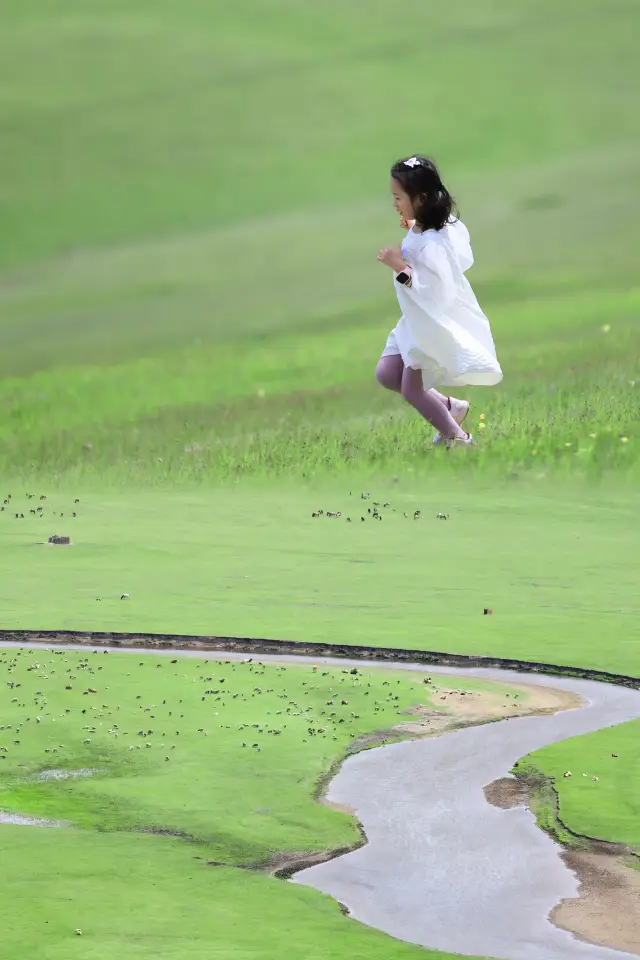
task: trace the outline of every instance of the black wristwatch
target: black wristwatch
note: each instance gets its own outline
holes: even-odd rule
[[[403,285],[407,286],[411,286],[411,274],[404,270],[396,275],[396,280]]]

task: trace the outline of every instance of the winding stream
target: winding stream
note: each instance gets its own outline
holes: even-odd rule
[[[548,921],[549,914],[561,900],[577,896],[578,882],[560,857],[560,847],[536,826],[534,817],[526,808],[499,809],[486,802],[482,787],[504,776],[521,756],[555,742],[640,717],[640,691],[585,680],[491,669],[465,669],[299,656],[295,662],[407,670],[552,687],[580,695],[583,706],[553,715],[516,718],[448,733],[441,736],[383,746],[350,757],[330,785],[328,799],[354,808],[369,840],[363,848],[297,873],[292,880],[329,894],[348,907],[351,917],[400,939],[440,950],[511,960],[636,960],[639,956],[581,942]],[[215,659],[245,659],[247,654],[210,650],[136,650],[129,652]],[[255,661],[294,661],[294,656],[252,655]],[[88,650],[89,646],[64,644],[57,648]],[[128,652],[119,646],[114,652]]]

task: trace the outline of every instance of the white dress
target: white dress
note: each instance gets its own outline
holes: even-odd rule
[[[495,385],[504,377],[497,357],[488,319],[481,309],[465,274],[474,262],[468,230],[460,220],[454,220],[439,231],[431,230],[417,233],[410,229],[402,244],[403,259],[412,269],[412,286],[406,287],[393,279],[402,315],[387,341],[383,356],[400,355],[406,367],[422,370],[425,388],[440,386]]]

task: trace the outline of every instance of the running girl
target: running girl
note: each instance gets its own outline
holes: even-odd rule
[[[376,369],[376,378],[382,386],[400,393],[437,431],[434,442],[450,447],[457,443],[471,444],[474,438],[460,427],[469,411],[469,402],[441,394],[435,387],[488,386],[501,382],[502,376],[488,320],[482,311],[465,274],[474,262],[468,230],[454,214],[454,203],[433,161],[418,155],[397,162],[391,169],[391,191],[395,207],[408,231],[402,245],[381,249],[378,259],[394,271],[394,284],[402,315],[389,337]]]

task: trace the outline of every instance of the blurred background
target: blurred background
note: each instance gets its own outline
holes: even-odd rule
[[[3,0],[0,45],[0,405],[0,465],[5,472],[38,468],[53,476],[71,472],[136,480],[160,468],[178,480],[206,470],[213,476],[342,468],[345,462],[398,469],[426,445],[423,425],[372,380],[375,363],[398,313],[387,269],[375,261],[378,249],[402,238],[388,189],[388,170],[396,158],[418,151],[434,155],[471,231],[477,262],[469,277],[492,324],[506,379],[499,389],[477,394],[488,424],[475,464],[536,467],[540,461],[571,470],[636,469],[638,307],[638,5],[632,0],[407,0],[402,5],[330,0],[316,6],[296,0],[89,0]]]

